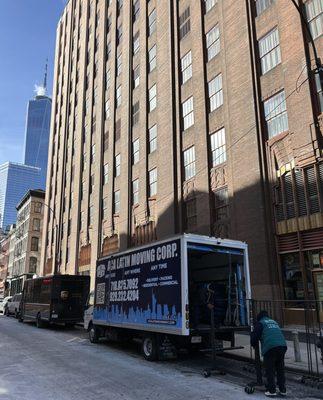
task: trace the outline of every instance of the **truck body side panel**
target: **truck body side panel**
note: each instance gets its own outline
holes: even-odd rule
[[[96,274],[95,301],[93,316],[93,322],[98,325],[112,326],[149,331],[168,333],[178,335],[183,334],[183,314],[184,306],[182,302],[183,297],[182,289],[183,281],[181,247],[181,238],[175,238],[171,240],[114,255],[98,262]]]

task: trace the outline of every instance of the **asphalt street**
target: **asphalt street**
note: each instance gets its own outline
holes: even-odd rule
[[[251,397],[244,393],[242,378],[229,376],[215,376],[205,379],[201,374],[202,364],[201,360],[193,361],[187,358],[183,360],[152,363],[145,361],[140,355],[136,344],[131,344],[125,347],[120,345],[104,343],[94,345],[88,341],[86,332],[79,328],[68,330],[62,327],[52,327],[48,329],[38,329],[31,323],[20,324],[13,318],[0,316],[0,399],[11,400],[87,400],[91,399],[100,400],[141,400],[150,399],[167,400],[242,399],[256,399],[265,398],[262,393],[254,393]],[[289,397],[306,399],[323,398],[320,396],[306,396],[298,389],[293,389]]]

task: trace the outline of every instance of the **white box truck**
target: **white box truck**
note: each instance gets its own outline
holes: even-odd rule
[[[147,359],[153,360],[170,354],[182,347],[210,347],[210,331],[219,342],[228,341],[234,346],[234,332],[249,329],[247,300],[250,296],[250,284],[247,243],[192,234],[183,234],[161,241],[130,249],[98,260],[96,270],[95,293],[92,320],[87,324],[91,342],[96,343],[102,336],[113,340],[137,338],[141,339],[143,356]]]

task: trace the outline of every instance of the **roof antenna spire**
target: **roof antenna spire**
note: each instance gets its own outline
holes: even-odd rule
[[[46,60],[45,70],[44,81],[43,86],[45,90],[46,93],[47,85],[47,79],[48,63],[48,57]]]

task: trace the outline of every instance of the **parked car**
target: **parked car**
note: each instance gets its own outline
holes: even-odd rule
[[[17,318],[19,317],[20,310],[20,306],[22,295],[22,293],[18,293],[20,294],[16,294],[12,297],[11,301],[8,302],[5,309],[5,313],[7,316],[14,315],[16,319]]]
[[[12,297],[13,296],[8,296],[4,298],[2,302],[0,302],[0,313],[4,314],[5,313],[5,309],[8,302],[9,301],[11,301]]]

